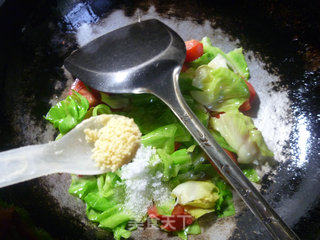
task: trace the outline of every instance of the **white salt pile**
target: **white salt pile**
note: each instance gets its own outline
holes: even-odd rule
[[[150,173],[151,169],[150,159],[156,152],[155,148],[141,146],[138,150],[134,158],[130,164],[124,165],[121,169],[121,178],[125,181],[126,191],[125,208],[134,214],[138,221],[142,219],[146,215],[148,208],[153,205],[153,200],[160,203],[167,202],[170,198],[170,190],[161,180],[163,174],[159,171],[154,174]],[[155,154],[156,160],[152,162],[152,165],[159,163],[160,161],[159,157]]]

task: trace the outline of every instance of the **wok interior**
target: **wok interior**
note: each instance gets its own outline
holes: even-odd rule
[[[69,83],[61,68],[64,58],[78,47],[74,32],[83,22],[100,24],[112,28],[147,17],[160,18],[177,30],[185,39],[213,35],[215,42],[226,51],[238,44],[246,50],[252,75],[251,82],[255,83],[260,100],[259,112],[253,111],[257,116],[257,121],[261,130],[276,133],[269,136],[269,142],[274,144],[279,158],[284,159],[273,170],[264,176],[261,189],[268,200],[303,239],[315,239],[319,228],[318,187],[319,176],[318,172],[319,132],[316,126],[319,121],[317,114],[319,112],[317,90],[319,90],[319,34],[316,34],[319,26],[319,16],[311,2],[303,5],[267,2],[253,3],[237,2],[232,9],[228,4],[212,5],[206,2],[187,1],[182,5],[178,0],[169,3],[134,1],[128,5],[117,1],[76,2],[62,1],[58,3],[48,1],[27,1],[4,1],[0,9],[1,24],[5,35],[1,40],[2,49],[0,84],[2,91],[1,98],[0,119],[1,151],[18,146],[53,140],[55,131],[45,123],[42,117],[67,87]],[[107,234],[87,221],[82,203],[68,194],[70,175],[58,174],[35,180],[0,190],[0,199],[26,209],[35,224],[57,238],[82,239],[92,239]],[[214,230],[209,230],[204,237],[213,238],[220,234],[220,239],[269,239],[262,227],[240,201],[235,219],[218,220]],[[133,236],[138,239],[167,238],[166,234],[148,230],[138,232]],[[212,216],[208,216],[208,226],[212,225]],[[100,29],[98,24],[94,30]]]

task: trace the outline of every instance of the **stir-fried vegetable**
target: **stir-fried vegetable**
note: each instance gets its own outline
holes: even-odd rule
[[[111,230],[114,232],[115,239],[121,239],[121,237],[127,238],[131,235],[130,231],[126,230],[125,227],[128,221],[135,219],[128,211],[125,211],[123,205],[125,197],[125,189],[119,176],[115,173],[108,173],[95,177],[82,177],[72,176],[72,182],[69,189],[69,193],[78,197],[85,201],[87,205],[87,215],[90,220],[98,223],[100,227]]]
[[[244,174],[251,182],[258,183],[260,182],[260,178],[255,169],[251,167],[246,167],[242,168],[242,170]]]
[[[204,105],[208,108],[213,111],[219,112],[223,112],[239,108],[249,97],[249,91],[245,81],[236,74],[229,69],[220,67],[221,68],[213,69],[206,65],[197,68],[195,73],[195,77],[192,84],[203,91],[191,91],[192,97],[200,103]]]
[[[228,65],[232,68],[234,72],[240,75],[243,79],[248,80],[249,78],[249,70],[247,66],[247,63],[242,52],[243,51],[242,48],[237,48],[230,52],[225,56],[228,62]]]
[[[69,92],[69,95],[72,95],[73,91],[77,92],[83,96],[88,100],[90,107],[93,107],[100,103],[100,97],[99,92],[93,89],[88,88],[83,82],[78,79],[76,79],[74,83],[73,83]]]
[[[186,42],[185,41],[186,49],[186,57],[185,61],[188,62],[194,61],[195,60],[199,58],[203,53],[203,44],[200,42],[196,40],[191,40]]]
[[[176,197],[179,204],[183,205],[186,210],[193,216],[196,218],[198,218],[207,213],[214,211],[215,202],[219,199],[218,189],[212,182],[208,181],[188,181],[179,185],[172,190],[172,195]]]
[[[45,119],[49,121],[53,124],[55,128],[58,128],[61,134],[64,135],[78,124],[83,120],[86,114],[89,107],[89,103],[87,99],[77,92],[73,92],[73,94],[69,96],[64,100],[58,103],[50,109],[45,118]]]
[[[211,127],[220,133],[221,135],[232,148],[237,152],[238,158],[239,163],[250,163],[256,160],[260,160],[265,157],[272,157],[273,153],[269,150],[265,143],[260,131],[256,129],[251,118],[246,116],[238,111],[232,111],[221,114],[219,118],[211,118],[210,121]]]
[[[187,226],[191,225],[193,223],[194,219],[190,214],[188,214],[182,206],[178,205],[176,205],[173,210],[171,215],[169,216],[158,214],[157,208],[154,206],[148,210],[148,213],[149,217],[160,221],[161,225],[160,227],[168,231],[178,231],[182,230]]]
[[[251,109],[251,105],[255,98],[256,93],[254,88],[253,87],[247,80],[246,83],[247,84],[250,95],[249,99],[244,102],[240,107],[239,110],[242,111],[247,111]]]
[[[150,181],[143,182],[139,177],[134,175],[134,180],[124,176],[124,166],[117,172],[88,177],[72,176],[72,182],[68,192],[73,195],[83,200],[87,205],[86,216],[100,227],[113,232],[115,239],[128,238],[139,222],[145,221],[147,215],[164,230],[175,233],[182,239],[187,239],[188,235],[202,233],[197,219],[205,214],[213,212],[219,217],[231,216],[235,214],[231,188],[225,181],[218,169],[214,169],[206,156],[193,139],[189,133],[166,105],[160,100],[149,94],[129,95],[121,95],[98,92],[85,86],[80,80],[76,80],[71,89],[68,97],[51,108],[45,118],[51,122],[60,132],[59,138],[68,132],[84,119],[101,114],[119,114],[133,118],[143,135],[141,141],[143,146],[150,149],[152,156],[144,162],[144,173]],[[240,112],[249,110],[256,94],[255,90],[249,82],[249,70],[241,47],[227,53],[212,44],[209,38],[205,37],[200,41],[192,40],[186,42],[186,57],[182,72],[179,77],[180,89],[187,103],[205,127],[208,127],[213,137],[226,152],[241,168],[246,176],[253,182],[259,182],[260,178],[250,163],[273,155],[266,145],[260,131],[256,129],[251,118]],[[146,203],[151,207],[138,218],[133,211],[126,205],[129,193],[129,185],[134,183],[147,184],[156,186],[161,185],[165,191],[169,191],[169,197],[162,201],[153,197]],[[134,226],[129,226],[130,221]],[[155,178],[158,182],[152,182]]]

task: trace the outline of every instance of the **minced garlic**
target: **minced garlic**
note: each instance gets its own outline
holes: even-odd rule
[[[97,116],[99,121],[103,126],[103,127],[99,129],[85,129],[84,132],[86,135],[86,141],[94,143],[92,158],[96,161],[98,167],[99,167],[103,170],[109,169],[107,170],[115,171],[123,165],[131,161],[140,145],[141,133],[138,127],[133,120],[127,117],[119,115],[107,114]]]

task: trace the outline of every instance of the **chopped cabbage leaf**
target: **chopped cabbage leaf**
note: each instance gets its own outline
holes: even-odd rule
[[[156,206],[158,214],[167,216],[171,216],[173,210],[176,204],[175,200],[173,197],[164,202],[160,203],[156,203]]]
[[[213,170],[212,166],[208,161],[206,158],[204,153],[197,147],[198,148],[194,149],[192,153],[189,153],[191,157],[191,163],[189,164],[185,164],[184,166],[180,166],[179,169],[177,176],[173,177],[170,178],[169,185],[171,189],[173,189],[178,185],[187,181],[194,180],[204,180],[209,179],[215,176],[216,172]],[[174,165],[170,168],[175,167]]]
[[[187,166],[191,164],[191,158],[185,149],[178,150],[170,155],[166,153],[163,149],[157,149],[157,153],[159,156],[161,160],[162,164],[162,170],[163,176],[162,180],[165,181],[169,181],[171,178],[176,177],[183,166]]]
[[[194,61],[198,60],[199,64],[194,64],[191,66],[195,67],[199,67],[199,66],[207,64],[219,55],[224,58],[228,66],[232,69],[234,73],[238,74],[241,77],[246,80],[248,80],[249,76],[250,76],[249,71],[247,64],[247,63],[243,54],[243,49],[241,48],[237,48],[227,54],[226,54],[220,49],[216,47],[212,46],[212,44],[210,38],[206,37],[204,37],[201,42],[203,43],[204,51],[204,55],[202,55],[203,59],[200,58]],[[204,56],[205,54],[207,54],[205,58]],[[206,59],[207,61],[204,60]]]
[[[121,224],[115,228],[114,231],[114,236],[115,240],[121,240],[123,238],[127,239],[128,238],[131,236],[131,231],[125,229],[126,225],[127,224]]]
[[[261,179],[260,178],[255,169],[251,167],[241,167],[242,170],[244,174],[250,181],[255,183],[259,183]]]
[[[190,134],[180,122],[169,108],[159,99],[149,94],[138,94],[127,96],[130,100],[131,104],[121,112],[117,112],[117,114],[121,114],[134,119],[135,123],[137,124],[142,134],[148,134],[166,125],[175,124],[177,129],[175,136],[175,141],[180,142],[189,142],[193,139]]]
[[[214,69],[206,65],[200,67],[196,70],[195,77],[193,80],[193,85],[203,91],[191,91],[191,95],[195,100],[209,108],[211,110],[219,112],[223,112],[235,109],[237,109],[249,98],[250,94],[247,86],[244,80],[230,70],[226,68],[222,68]]]
[[[256,129],[251,118],[238,111],[232,111],[221,114],[219,118],[211,118],[210,121],[211,128],[219,132],[229,145],[237,152],[238,158],[239,163],[251,163],[256,160],[260,160],[266,157],[272,157],[273,153],[267,147],[260,131]]]
[[[215,203],[219,197],[218,193],[218,189],[212,182],[208,181],[187,181],[175,187],[172,191],[172,195],[177,198],[177,202],[182,205],[190,214],[196,218],[200,217],[207,213],[215,211],[214,210]]]
[[[210,129],[210,132],[211,134],[214,138],[217,143],[223,148],[231,152],[237,153],[236,152],[226,141],[221,135],[218,131]]]
[[[96,116],[102,114],[110,114],[112,113],[110,108],[106,105],[104,104],[100,104],[98,105],[92,109],[92,116]]]
[[[221,67],[224,68],[228,69],[227,62],[225,58],[220,54],[218,54],[213,60],[208,63],[209,64],[207,65],[213,69],[217,69]]]
[[[219,54],[223,56],[225,59],[225,54],[222,50],[217,47],[214,47],[211,42],[210,38],[206,37],[204,37],[201,41],[203,45],[204,54],[202,56],[195,60],[189,63],[189,66],[193,68],[196,68],[203,65],[207,65],[210,62]]]
[[[90,191],[91,192],[95,192],[98,190],[97,186],[97,182],[96,177],[86,176],[81,178],[74,175],[72,175],[72,180],[71,184],[69,188],[69,193],[81,199],[84,199]]]
[[[59,102],[51,108],[45,117],[45,119],[49,121],[53,124],[55,128],[58,128],[62,136],[72,129],[83,120],[89,108],[89,103],[87,99],[77,92],[73,91],[73,94],[69,96],[64,100]]]
[[[218,199],[218,190],[216,186],[211,182],[207,181],[188,181],[186,182],[181,184],[172,190],[172,195],[177,198],[178,203],[184,206],[187,205],[195,207],[206,208],[213,208],[217,199]]]
[[[220,48],[216,47],[213,46],[211,42],[210,38],[206,37],[204,37],[201,41],[203,45],[204,53],[210,53],[212,57],[206,64],[207,64],[219,54],[223,56],[225,56],[225,54]]]
[[[213,180],[213,182],[219,190],[218,191],[219,198],[216,203],[215,206],[215,211],[217,215],[219,218],[231,216],[235,214],[235,209],[233,201],[233,197],[231,189],[229,185],[219,177],[217,175]]]
[[[177,131],[177,125],[175,124],[171,124],[159,128],[141,137],[141,143],[145,146],[150,146],[154,147],[158,149],[162,149],[167,153],[169,154],[174,152],[174,145],[175,135]]]
[[[234,72],[240,75],[243,79],[248,80],[250,75],[249,73],[249,69],[248,68],[247,63],[243,54],[243,49],[241,48],[237,48],[232,51],[229,52],[226,56],[228,63],[228,65],[232,68]]]
[[[192,97],[188,95],[184,95],[184,98],[188,105],[191,109],[193,112],[204,126],[207,127],[209,122],[209,114],[205,108],[205,107],[195,101]]]
[[[198,221],[195,221],[195,222],[188,226],[184,230],[180,231],[177,234],[179,238],[180,236],[180,239],[184,240],[188,240],[188,235],[196,235],[201,233],[201,229],[199,224]]]
[[[216,210],[213,208],[206,209],[208,208],[195,207],[187,205],[183,207],[185,208],[185,210],[191,215],[197,219],[208,213],[214,212]]]
[[[195,60],[189,63],[189,66],[193,67],[191,68],[196,68],[200,66],[208,64],[213,58],[214,60],[215,56],[214,54],[210,52],[207,52],[202,55],[202,56]]]
[[[109,172],[98,176],[82,177],[72,176],[72,182],[69,189],[69,193],[80,198],[85,202],[87,207],[86,211],[88,219],[99,224],[99,227],[112,231],[114,234],[115,239],[129,238],[131,234],[130,230],[124,229],[129,221],[134,221],[134,217],[123,207],[125,196],[125,190],[120,178],[116,173]]]

